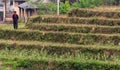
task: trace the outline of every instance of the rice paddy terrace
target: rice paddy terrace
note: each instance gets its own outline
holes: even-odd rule
[[[118,11],[104,11],[80,9],[75,9],[68,13],[69,17],[65,16],[66,17],[60,16],[38,16],[30,18],[28,22],[24,28],[23,24],[22,27],[17,30],[14,30],[8,27],[2,26],[1,25],[0,32],[0,66],[1,70],[120,70],[120,12]]]

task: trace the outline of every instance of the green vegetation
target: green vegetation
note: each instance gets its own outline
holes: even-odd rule
[[[47,42],[32,41],[25,41],[11,40],[2,40],[1,38],[0,43],[1,41],[0,45],[0,49],[7,49],[5,48],[10,49],[34,49],[45,50],[50,54],[57,54],[62,55],[60,54],[70,53],[70,54],[74,52],[75,55],[77,53],[73,51],[79,51],[81,53],[86,53],[86,52],[94,54],[94,53],[103,55],[105,54],[110,56],[114,55],[118,55],[120,54],[120,50],[119,46],[109,45],[103,45],[99,44],[91,45],[79,45],[75,44],[63,43],[49,42],[45,41]],[[107,54],[108,53],[110,54]]]
[[[71,17],[62,17],[58,16],[60,17],[54,16],[38,16],[34,17],[31,17],[28,22],[28,26],[30,22],[31,23],[42,23],[40,22],[47,23],[57,23],[64,24],[62,23],[69,24],[85,24],[89,25],[87,24],[98,25],[111,26],[115,26],[120,25],[119,21],[120,23],[120,20],[119,19],[115,19],[111,18],[107,19],[109,18],[106,18],[102,19],[104,18],[95,17],[85,18]]]
[[[69,12],[67,11],[70,11],[70,5],[68,1],[67,1],[64,3],[61,2],[60,5],[60,12],[61,14],[65,14]]]
[[[38,16],[32,17],[28,19],[28,23],[24,24],[25,23],[19,23],[19,28],[17,29],[13,29],[13,25],[11,24],[0,24],[0,69],[3,70],[120,70],[120,25],[120,21],[118,17],[116,20],[115,16],[119,17],[119,13],[117,10],[116,12],[112,11],[97,11],[98,9],[94,10],[90,9],[89,10],[81,9],[75,9],[77,10],[72,10],[69,14],[69,16],[64,15],[57,17],[59,16],[49,16],[51,15]],[[72,9],[71,8],[69,4],[68,1],[64,3],[63,2],[61,8],[66,8],[60,12],[65,14],[68,10]],[[88,3],[87,2],[87,0],[83,0],[86,2],[85,4],[92,5]],[[96,0],[94,0],[88,1],[92,3]],[[52,11],[55,7],[53,5],[53,9],[48,9]],[[48,13],[52,14],[55,12],[51,13],[49,12]],[[48,8],[47,6],[44,7]]]
[[[114,15],[115,15],[119,13],[120,12],[106,11],[101,11],[91,10],[87,10],[91,12],[89,12],[80,14],[80,12],[78,8],[77,10],[79,11],[74,11],[74,9],[71,13],[79,14],[86,18],[83,18],[77,14],[77,16],[71,15],[75,17],[68,16],[70,17],[64,16],[38,16],[30,18],[28,24],[26,25],[28,29],[30,29],[32,34],[29,34],[28,31],[30,30],[24,31],[22,31],[33,37],[31,40],[37,41],[41,42],[40,41],[48,42],[45,45],[37,47],[35,46],[37,49],[41,50],[41,48],[39,48],[44,46],[44,51],[45,51],[50,55],[52,55],[52,57],[55,55],[60,58],[60,57],[65,56],[61,61],[56,60],[50,60],[51,61],[52,61],[52,66],[54,70],[57,64],[57,70],[62,70],[60,69],[67,70],[71,70],[69,69],[78,70],[85,70],[83,69],[90,70],[88,69],[97,70],[95,69],[102,70],[106,70],[104,69],[113,70],[111,69],[115,70],[120,69],[119,66],[119,57],[120,47],[119,49],[120,43],[119,33],[120,29],[119,25],[120,25],[119,20],[120,22],[119,18],[115,19],[116,18],[111,16]],[[47,66],[50,66],[49,65],[49,58],[47,62],[48,64]],[[97,14],[104,14],[102,15],[95,15]],[[84,11],[84,9],[80,9],[82,11]],[[96,14],[93,14],[93,12],[96,12]],[[47,44],[48,44],[49,41],[49,48]],[[22,39],[25,36],[21,37]],[[26,39],[29,40],[30,40],[30,38]],[[66,62],[66,58],[68,59]],[[63,62],[59,64],[59,62]],[[32,36],[37,35],[34,37]],[[18,38],[21,40],[23,40],[19,38]],[[39,38],[39,39],[36,38],[40,37]],[[50,42],[51,42],[51,44],[50,46]],[[52,43],[56,43],[54,44],[52,44]],[[113,63],[112,65],[110,64]],[[43,65],[45,64],[40,64]]]
[[[76,2],[71,4],[70,3],[69,1],[65,1],[65,3],[61,2],[60,3],[60,12],[61,14],[65,14],[69,12],[69,10],[76,8],[92,8],[100,6],[102,3],[102,1],[100,0],[80,0]],[[41,15],[46,14],[55,14],[57,10],[57,6],[56,3],[58,2],[53,2],[55,1],[45,4],[43,4],[42,1],[38,2],[39,3],[30,2],[36,4],[39,8],[39,14],[43,14]]]
[[[31,24],[27,26],[28,28],[37,30],[46,31],[58,31],[71,32],[86,33],[98,33],[109,34],[120,33],[120,27],[118,26],[110,27],[112,26],[103,26],[89,25],[90,26],[86,25],[81,25],[83,24],[79,25],[75,24],[77,25],[74,24],[70,24],[66,25],[67,24],[62,24],[48,23],[50,24],[42,23],[33,23],[35,24]]]
[[[8,24],[2,23],[4,24],[0,24],[0,29],[9,29],[7,30],[11,29],[9,30],[14,29],[13,26],[13,24]],[[18,28],[21,29],[25,29],[26,27],[25,23],[19,23],[19,24]]]
[[[69,1],[71,0],[61,0],[60,5],[60,12],[61,14],[65,14],[69,12],[69,10],[79,8],[94,8],[107,5],[107,6],[112,5],[119,5],[119,0],[77,0],[74,2]],[[44,4],[43,5],[42,0],[41,1],[36,3],[32,2],[32,0],[27,0],[33,4],[37,5],[39,9],[39,13],[40,15],[51,14],[56,14],[57,10],[57,4],[56,6],[57,2],[56,0],[50,0],[53,1],[46,4]]]
[[[75,9],[69,12],[69,14],[70,17],[75,17],[73,16],[80,17],[101,17],[114,18],[118,18],[119,20],[120,16],[120,12],[118,11],[119,12],[115,11],[103,11],[105,12],[92,10],[82,9]],[[79,14],[79,12],[80,12],[80,13]]]
[[[102,0],[79,0],[79,1],[72,4],[72,7],[75,8],[92,8],[97,7],[102,5]]]
[[[44,4],[40,2],[39,4],[39,2],[34,4],[38,4],[37,5],[39,8],[39,14],[45,15],[46,14],[55,14],[57,10],[57,8],[56,4],[52,3],[53,2],[45,4]]]
[[[27,40],[42,41],[50,41],[55,42],[66,43],[64,42],[68,43],[79,44],[92,44],[96,43],[105,44],[119,44],[120,39],[120,35],[118,34],[111,34],[113,35],[105,34],[94,34],[90,33],[88,34],[80,33],[76,33],[62,32],[46,31],[30,30],[0,30],[0,39],[6,39],[21,40]],[[82,40],[82,43],[81,42]]]
[[[110,57],[103,55],[105,56],[98,54],[97,56],[92,54],[87,53],[81,54],[83,53],[79,54],[75,54],[77,55],[74,57],[68,53],[65,54],[58,57],[56,54],[52,55],[46,53],[46,51],[32,50],[11,50],[5,49],[7,50],[1,50],[0,53],[0,59],[4,61],[2,62],[6,65],[11,65],[11,68],[15,69],[17,67],[21,67],[31,69],[33,70],[35,66],[35,68],[36,68],[36,64],[41,66],[37,68],[39,69],[36,69],[37,70],[42,69],[42,70],[46,69],[47,70],[51,70],[51,68],[55,69],[60,70],[64,68],[66,70],[68,70],[72,68],[73,69],[87,69],[91,68],[92,69],[96,69],[98,68],[99,70],[102,69],[107,69],[105,68],[110,69],[119,69],[120,65],[119,64],[119,60],[120,58],[115,56],[111,57]],[[7,59],[6,57],[7,55]]]

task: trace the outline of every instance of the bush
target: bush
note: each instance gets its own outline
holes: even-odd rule
[[[68,13],[69,9],[70,11],[70,6],[69,1],[64,2],[66,3],[61,2],[60,5],[60,12],[61,14],[65,14]]]
[[[44,4],[40,2],[41,3],[37,3],[37,5],[39,8],[39,14],[43,14],[41,15],[46,14],[55,14],[57,10],[57,8],[56,4],[52,3],[52,2],[45,4]]]
[[[102,2],[101,0],[79,0],[79,1],[72,4],[72,7],[75,8],[92,8],[98,6],[99,6],[103,3]]]
[[[39,14],[43,14],[41,15],[48,14],[55,14],[57,11],[57,6],[55,1],[52,2],[44,4],[41,2],[36,3],[32,2],[32,3],[36,4],[39,8]],[[60,2],[60,12],[61,14],[65,14],[70,10],[70,6],[69,1],[64,2],[66,3]]]

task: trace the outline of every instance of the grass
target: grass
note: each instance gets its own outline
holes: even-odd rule
[[[92,25],[88,24],[73,24],[61,23],[34,23],[30,25],[37,25],[35,26],[40,25],[53,26],[67,26],[80,27],[100,27],[113,28],[120,27],[120,26],[106,26],[100,25],[96,25],[90,24]]]
[[[33,23],[35,24],[31,24],[27,26],[27,28],[35,30],[39,30],[43,31],[41,30],[46,31],[56,31],[69,32],[84,33],[94,33],[109,34],[113,34],[120,33],[120,26],[105,26],[91,25],[83,25],[79,24],[81,25],[71,24],[61,24],[53,23],[55,24],[51,23],[53,24],[48,23],[50,24],[42,23]]]
[[[93,44],[97,43],[106,44],[119,45],[119,43],[120,35],[118,34],[102,34],[86,33],[77,33],[67,32],[63,32],[47,31],[32,30],[30,29],[20,29],[16,30],[10,29],[0,29],[0,39],[4,39],[9,40],[7,39],[18,40],[29,40],[40,41],[59,42],[63,43],[67,42],[65,43],[80,44]]]
[[[65,55],[57,56],[56,54],[52,55],[48,54],[47,51],[33,50],[25,50],[27,49],[21,50],[17,49],[15,50],[11,50],[5,49],[7,50],[1,50],[0,53],[0,60],[2,60],[5,66],[6,65],[12,65],[17,67],[21,67],[23,66],[24,68],[24,65],[28,66],[33,63],[27,63],[28,62],[24,60],[39,61],[38,62],[42,60],[44,61],[48,60],[46,61],[58,61],[56,62],[63,61],[61,62],[67,61],[84,63],[85,62],[96,62],[97,60],[97,63],[104,63],[115,64],[119,64],[120,60],[120,56],[114,56],[110,57],[105,55],[95,54],[95,55],[88,53],[80,53],[76,54],[76,56],[74,57],[68,53],[64,54]],[[21,63],[23,64],[21,65],[19,65],[21,61],[19,60],[23,60],[28,64]]]
[[[14,25],[9,23],[9,24],[2,23],[1,25],[0,23],[0,29],[14,29],[13,26]],[[25,23],[18,23],[18,29],[25,29]]]
[[[39,17],[31,18],[29,19],[28,23],[38,23],[42,22],[47,23],[58,23],[62,24],[60,23],[69,24],[79,24],[77,25],[81,24],[85,24],[88,25],[86,24],[98,25],[111,26],[116,26],[120,25],[119,23],[120,21],[119,19],[111,19],[105,18],[107,19],[102,18],[98,18],[94,17],[90,18],[80,18],[76,17],[78,18],[74,17],[54,17],[46,16],[48,17],[43,17],[37,16]],[[42,18],[42,19],[41,20],[41,18]],[[39,21],[39,19],[40,19],[40,20]]]
[[[119,46],[107,45],[96,44],[94,45],[81,45],[73,44],[63,43],[49,42],[45,42],[31,41],[20,41],[16,40],[18,41],[12,40],[2,40],[1,38],[0,43],[0,49],[5,49],[7,48],[12,50],[19,49],[32,49],[45,50],[49,53],[52,54],[57,53],[55,54],[60,55],[65,54],[69,52],[71,54],[74,52],[75,55],[77,53],[73,51],[79,51],[81,54],[81,52],[84,53],[88,52],[94,54],[94,53],[98,54],[96,53],[103,54],[111,56],[114,55],[118,55],[120,54],[120,50]]]
[[[113,6],[115,7],[111,6],[113,7],[108,6],[110,7],[101,7],[93,8],[89,8],[83,9],[85,8],[79,8],[85,10],[89,10],[101,12],[120,12],[120,8],[116,6],[117,7]]]
[[[101,7],[94,8],[91,10],[96,10],[99,11],[97,10],[102,11],[115,11],[120,12],[120,7],[118,6],[103,6]]]
[[[46,45],[50,46],[54,45],[52,46],[62,46],[71,47],[69,46],[73,47],[77,46],[75,47],[84,46],[84,45],[72,44],[68,43],[62,43],[48,42],[46,41],[42,42],[38,41],[34,41],[26,40],[27,41],[23,40],[25,41],[13,40],[8,40],[0,39],[0,43],[12,44],[15,43],[21,45],[21,44],[28,45],[41,45],[48,46]],[[120,48],[118,46],[112,45],[107,45],[97,44],[95,45],[85,45],[86,47],[88,46],[92,46],[97,48],[100,47],[102,48],[103,47],[107,46],[113,48],[111,47],[116,48]],[[98,46],[99,47],[97,47],[97,46]],[[106,47],[106,48],[107,48],[108,47]]]
[[[105,45],[97,43],[97,45],[95,42],[95,45],[83,45],[73,44],[69,44],[70,42],[66,43],[67,39],[72,38],[73,42],[77,40],[76,37],[80,37],[76,36],[73,35],[81,35],[87,39],[85,40],[93,39],[96,35],[98,37],[100,36],[106,38],[105,41],[108,37],[112,38],[112,36],[118,37],[117,40],[120,36],[119,34],[104,34],[84,33],[63,32],[45,31],[34,30],[30,29],[26,29],[26,24],[22,23],[19,23],[19,28],[16,30],[13,29],[13,25],[11,24],[0,24],[0,31],[1,35],[0,44],[4,44],[6,45],[1,45],[1,47],[6,47],[10,46],[10,48],[8,48],[0,49],[0,60],[2,61],[3,65],[1,70],[4,70],[10,67],[13,70],[18,70],[16,69],[20,67],[27,68],[26,67],[30,68],[35,66],[37,66],[33,64],[41,63],[42,66],[38,66],[41,67],[46,67],[42,69],[37,69],[40,70],[51,70],[53,69],[49,69],[49,62],[52,61],[56,62],[55,65],[58,65],[55,70],[70,70],[71,66],[72,65],[73,68],[75,63],[75,65],[82,68],[86,68],[86,69],[87,70],[89,70],[90,68],[94,70],[94,69],[98,67],[98,70],[99,70],[100,66],[102,69],[101,70],[109,69],[107,70],[115,70],[115,68],[116,68],[120,69],[120,55],[118,54],[120,50],[119,45],[120,47],[120,43],[118,43],[118,46],[114,46],[112,43]],[[32,49],[24,48],[26,49],[20,49],[18,46],[26,47],[27,46],[31,48],[32,47],[49,47],[45,49],[44,48],[40,49],[36,48]],[[65,52],[65,53],[60,54],[60,55],[55,52],[60,52],[64,51],[64,49],[68,49],[72,48],[71,52],[65,50]],[[74,26],[78,27],[77,24],[69,25],[71,24],[66,24],[64,25],[66,26]],[[73,50],[75,47],[79,49],[80,48],[84,48],[79,50]],[[41,42],[41,38],[42,39],[44,39],[43,37],[46,37],[45,40],[42,41],[44,42]],[[57,43],[55,43],[59,40],[64,43]],[[37,37],[41,37],[40,41],[38,41]],[[83,51],[90,51],[93,53],[87,52],[80,52]],[[107,27],[114,28],[114,27],[106,26],[104,26],[102,27]],[[13,49],[9,49],[13,47],[17,47],[17,48]],[[53,50],[50,52],[47,50],[51,50],[51,46]],[[38,67],[32,69],[27,69],[29,70],[34,70]],[[55,38],[56,38],[52,43],[51,40]],[[59,69],[59,67],[66,68],[64,69]],[[108,52],[111,52],[111,50],[113,54],[112,55]],[[83,70],[81,69],[72,69],[75,70]],[[63,24],[59,24],[58,26],[60,26],[65,24]],[[54,25],[58,25],[56,24],[51,24],[51,26]],[[16,39],[16,40],[12,38],[13,37],[17,38]],[[62,41],[61,39],[65,40],[65,42]],[[88,25],[82,25],[85,27]],[[117,67],[113,65],[117,65],[119,67]],[[62,36],[66,36],[64,37],[62,39]],[[44,69],[47,67],[48,67],[48,69]],[[116,27],[120,27],[118,26],[114,26]],[[92,41],[90,40],[90,44]],[[93,25],[89,26],[92,27],[92,26]],[[107,65],[108,67],[108,68],[106,67]],[[87,67],[89,68],[87,69],[86,66]],[[44,24],[47,25],[49,24]],[[59,36],[60,38],[57,37]],[[96,42],[96,37],[95,40]],[[46,42],[49,41],[51,42]],[[44,25],[43,23],[42,25]],[[73,39],[75,38],[75,40]],[[71,41],[71,39],[69,40]],[[87,49],[83,49],[85,48]],[[102,54],[101,52],[102,50]],[[74,63],[72,64],[70,63]],[[85,35],[87,36],[84,36]],[[47,37],[48,36],[48,39]],[[5,39],[7,40],[4,40]],[[83,67],[82,66],[83,64]],[[95,68],[94,67],[95,65]]]
[[[26,30],[21,30],[23,29],[18,30],[2,29],[4,30],[0,30],[0,39],[4,39],[9,40],[7,39],[18,40],[27,40],[42,41],[46,41],[57,42],[66,43],[64,42],[68,43],[81,44],[91,44],[98,43],[105,44],[103,43],[108,44],[114,44],[115,40],[119,46],[119,42],[120,36],[119,34],[109,34],[111,35],[107,34],[93,34],[89,33],[89,34],[80,33],[76,33],[62,32],[46,31]]]
[[[60,34],[64,34],[75,35],[73,34],[78,35],[89,35],[87,34],[91,35],[102,36],[120,36],[119,32],[117,35],[117,33],[115,34],[108,34],[94,33],[83,33],[69,32],[65,32],[51,31],[44,31],[31,29],[27,29],[23,27],[21,28],[20,28],[16,30],[9,28],[0,28],[1,31],[8,31],[13,32],[11,31],[18,32],[33,32],[45,34],[46,33]]]

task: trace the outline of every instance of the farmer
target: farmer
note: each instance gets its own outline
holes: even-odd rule
[[[16,11],[14,11],[14,13],[12,17],[13,19],[13,25],[14,29],[17,29],[18,27],[18,21],[19,17],[16,13]]]

